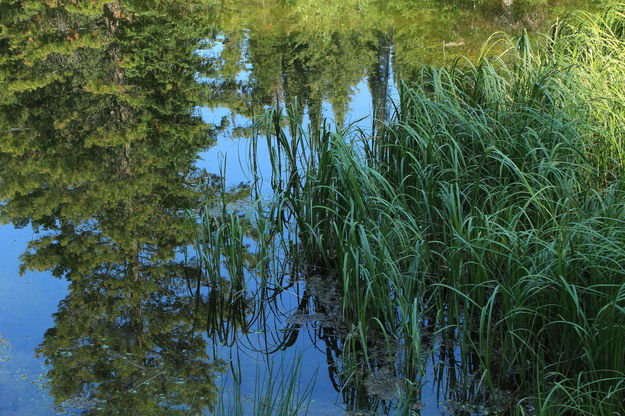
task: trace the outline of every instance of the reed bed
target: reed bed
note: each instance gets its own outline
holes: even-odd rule
[[[249,268],[266,282],[276,275],[273,259],[277,252],[288,264],[291,279],[318,276],[338,282],[343,296],[343,316],[350,329],[342,341],[346,378],[362,363],[372,368],[382,359],[367,350],[372,338],[381,339],[389,346],[387,361],[406,383],[397,407],[399,413],[413,414],[432,357],[447,364],[434,366],[437,377],[444,381],[447,397],[473,406],[471,412],[552,415],[612,415],[625,413],[625,147],[625,6],[616,4],[601,15],[581,14],[553,26],[551,33],[539,39],[494,37],[489,45],[498,42],[509,46],[504,54],[488,58],[488,48],[476,64],[463,59],[446,68],[424,67],[417,79],[403,85],[395,118],[372,137],[351,128],[336,131],[329,127],[305,128],[295,106],[271,111],[262,122],[263,137],[256,138],[249,157],[255,167],[257,141],[266,139],[271,155],[273,200],[261,204],[244,222],[256,236],[258,257],[246,267],[239,258],[231,264]],[[225,233],[235,221],[242,221],[231,215],[223,223]],[[236,248],[241,232],[224,240]]]

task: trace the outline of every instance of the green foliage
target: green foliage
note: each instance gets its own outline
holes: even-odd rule
[[[27,256],[25,268],[47,269],[53,267],[58,275],[77,267],[76,261],[86,262],[83,270],[90,270],[114,255],[119,261],[151,244],[157,259],[169,253],[189,235],[188,227],[178,213],[182,210],[195,207],[200,199],[205,197],[193,183],[210,186],[215,178],[192,167],[197,152],[211,144],[211,130],[193,113],[204,87],[195,81],[196,74],[205,71],[208,63],[193,53],[211,32],[205,25],[210,18],[199,13],[177,22],[169,7],[143,9],[141,4],[100,4],[100,14],[94,14],[90,5],[85,11],[70,1],[71,7],[55,3],[54,7],[31,2],[24,5],[25,10],[37,10],[35,16],[25,24],[38,26],[39,30],[28,36],[24,26],[12,26],[10,47],[22,50],[22,59],[12,63],[8,89],[15,94],[13,100],[4,104],[2,110],[3,139],[0,150],[3,180],[0,189],[2,221],[31,225],[56,232],[31,244],[36,256]],[[71,49],[57,45],[56,37],[61,37],[64,43],[73,44],[87,37],[100,38],[98,45],[81,44]],[[50,52],[42,56],[40,47],[22,48],[26,35],[47,46]],[[180,11],[184,15],[198,9],[200,4],[189,3]],[[24,88],[24,82],[35,78],[37,85]],[[96,255],[79,256],[81,250]],[[69,269],[63,265],[66,260],[73,264]],[[36,63],[34,72],[30,63]]]
[[[217,398],[216,376],[218,371],[223,371],[225,366],[208,358],[206,342],[194,323],[199,319],[196,299],[187,292],[187,280],[197,271],[175,263],[141,267],[138,280],[131,280],[127,268],[121,267],[92,274],[72,283],[69,295],[63,300],[55,317],[55,326],[47,332],[38,352],[49,367],[50,392],[60,405],[72,408],[72,404],[80,400],[91,415],[141,414],[174,415],[200,414],[206,409],[210,409]]]
[[[380,400],[367,397],[363,379],[384,367],[405,378],[403,413],[416,403],[422,385],[426,358],[441,338],[448,346],[461,336],[465,375],[476,371],[491,387],[509,390],[520,407],[526,394],[549,415],[573,408],[590,414],[617,409],[622,390],[618,346],[622,338],[622,290],[614,281],[620,276],[622,133],[622,20],[617,13],[579,26],[560,25],[550,52],[513,54],[511,66],[484,61],[477,68],[421,69],[421,63],[437,60],[446,43],[467,43],[464,51],[475,55],[483,34],[499,26],[526,27],[522,7],[493,18],[491,6],[427,3],[415,7],[414,1],[284,2],[6,0],[0,1],[0,222],[33,226],[38,233],[23,256],[23,270],[49,270],[70,280],[72,286],[38,352],[50,366],[50,388],[58,404],[82,400],[93,414],[195,414],[210,408],[216,399],[215,374],[222,366],[210,360],[200,328],[226,344],[250,329],[250,315],[262,321],[265,306],[251,307],[244,281],[249,269],[260,272],[265,293],[285,289],[270,279],[288,273],[330,277],[340,287],[347,326],[326,339],[340,357],[340,365],[331,367],[352,409],[381,409]],[[249,221],[232,214],[218,221],[206,214],[207,227],[199,231],[182,213],[222,197],[224,205],[247,195],[245,187],[227,194],[219,177],[193,167],[196,154],[212,144],[216,127],[205,125],[194,111],[197,105],[225,106],[250,117],[272,102],[276,93],[289,107],[290,139],[282,130],[285,121],[277,112],[269,119],[276,136],[269,142],[275,171],[276,202],[267,213],[262,205]],[[392,63],[399,76],[421,78],[415,87],[405,90],[399,119],[376,138],[353,147],[345,142],[346,129],[334,134],[323,127],[322,102],[329,100],[341,127],[352,88],[367,75],[377,117],[384,119]],[[293,413],[303,407],[294,369],[283,390],[273,381],[258,388],[258,411]],[[197,234],[204,256],[197,265],[181,259],[181,249]],[[394,357],[380,357],[379,351],[399,343],[404,361],[398,366]],[[224,48],[218,59],[195,52],[211,50],[218,36]],[[252,236],[259,242],[257,259],[249,256],[244,239]],[[281,345],[286,349],[299,329],[294,324]],[[475,402],[490,401],[474,382]],[[313,133],[307,135],[300,126],[308,116]],[[286,265],[276,260],[276,253],[288,253]],[[249,136],[255,129],[238,128],[235,133]],[[242,70],[250,71],[249,80],[236,79]],[[453,38],[439,29],[454,26]],[[439,348],[441,358],[455,352]],[[573,340],[579,348],[562,349]]]

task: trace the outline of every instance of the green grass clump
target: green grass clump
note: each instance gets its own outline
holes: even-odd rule
[[[367,342],[372,333],[401,348],[395,372],[407,380],[406,401],[417,400],[427,358],[451,343],[459,352],[462,367],[473,381],[470,400],[480,404],[497,401],[501,412],[553,415],[609,415],[625,413],[625,191],[624,187],[625,91],[625,5],[614,5],[602,16],[584,14],[554,26],[552,34],[540,40],[500,38],[510,46],[505,54],[473,63],[461,61],[447,68],[424,67],[418,79],[404,85],[396,117],[376,137],[365,137],[350,129],[335,131],[325,128],[308,133],[296,120],[301,119],[294,108],[287,108],[288,134],[282,126],[283,114],[277,109],[267,118],[268,146],[271,150],[273,201],[251,220],[263,228],[259,251],[264,253],[256,271],[267,277],[266,263],[272,252],[284,253],[294,269],[339,280],[343,295],[343,314],[352,329],[343,341],[345,361],[356,355],[368,362]],[[456,394],[449,374],[445,377],[451,395]]]

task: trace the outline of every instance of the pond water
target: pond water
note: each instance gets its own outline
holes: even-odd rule
[[[93,1],[3,1],[1,22],[0,163],[0,245],[0,415],[173,415],[206,414],[217,402],[217,414],[281,414],[277,402],[296,408],[299,397],[310,415],[391,413],[403,384],[382,366],[374,373],[340,378],[341,349],[345,338],[338,289],[325,281],[289,282],[267,294],[251,280],[239,288],[231,279],[207,268],[196,248],[198,215],[209,216],[225,195],[227,206],[245,210],[250,196],[249,142],[254,132],[251,121],[271,106],[297,103],[304,123],[318,124],[327,118],[335,127],[356,124],[366,131],[390,116],[400,79],[410,80],[423,64],[442,64],[461,54],[474,58],[493,32],[538,31],[559,15],[596,6],[590,2],[532,0],[521,3],[389,0],[305,1],[155,1]],[[415,414],[436,415],[452,410],[441,377],[435,377],[433,366],[427,372]],[[270,177],[268,163],[258,168]],[[269,151],[259,148],[260,161]]]

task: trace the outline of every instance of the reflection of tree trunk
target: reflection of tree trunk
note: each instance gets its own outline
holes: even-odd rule
[[[121,52],[119,46],[114,43],[112,43],[108,51],[108,54],[112,63],[112,68],[111,80],[114,85],[121,86],[125,85],[126,81],[124,72],[120,66],[121,59]],[[123,17],[121,6],[118,1],[113,1],[105,6],[107,12],[104,18],[106,26],[110,34],[114,34],[118,29],[121,15]],[[131,112],[126,104],[119,102],[117,108],[119,128],[120,132],[127,125],[131,116]],[[123,153],[121,163],[121,172],[126,175],[130,175],[130,161],[131,147],[130,143],[126,143],[123,149]]]
[[[369,87],[372,95],[373,107],[373,117],[374,115],[373,128],[374,132],[378,131],[384,122],[388,120],[389,115],[388,106],[388,92],[391,73],[391,49],[392,43],[390,34],[381,34],[379,38],[377,53],[377,59],[369,75]]]
[[[315,92],[308,100],[307,105],[308,103],[309,121],[314,135],[313,139],[319,140],[320,138],[319,134],[321,125],[323,120],[323,101],[319,94]]]
[[[109,82],[116,86],[124,86],[126,82],[125,72],[120,66],[122,59],[120,47],[116,43],[112,43],[108,50],[108,55],[112,65],[112,71],[109,75],[111,78]],[[134,238],[127,249],[126,258],[126,277],[135,281],[140,279],[140,255],[139,257],[140,246],[139,242]],[[108,31],[111,35],[118,31],[120,20],[124,18],[122,7],[119,1],[112,1],[105,6],[106,12],[104,15],[104,20]],[[130,176],[132,173],[132,163],[131,158],[132,148],[132,144],[129,140],[121,148],[119,154],[119,172],[121,176]],[[117,124],[120,132],[129,124],[132,117],[132,110],[127,104],[121,101],[117,100],[117,106],[114,107],[117,114]],[[129,200],[125,206],[123,218],[128,219],[132,218],[134,214],[133,200]],[[111,111],[111,116],[115,113]],[[133,233],[129,229],[128,233]]]
[[[345,115],[348,111],[348,107],[349,101],[346,99],[349,95],[351,91],[346,91],[340,88],[339,87],[340,83],[336,83],[333,88],[331,99],[332,110],[335,120],[336,126],[342,129],[344,126]],[[336,33],[334,36],[334,43],[339,49],[339,54],[347,56],[347,53],[344,49],[344,44]]]
[[[125,103],[119,102],[118,103],[117,111],[118,115],[119,130],[122,131],[129,123],[131,116],[131,110]],[[124,143],[123,154],[121,164],[121,172],[125,175],[131,175],[131,142]],[[125,75],[122,69],[116,64],[118,53],[117,51],[111,51],[112,58],[115,63],[114,65],[113,84],[121,86],[125,84]]]
[[[292,65],[286,61],[287,56],[283,56],[281,63],[281,85],[283,96],[284,104],[294,105],[297,97],[297,112],[298,118],[296,121],[300,126],[303,122],[303,117],[306,106],[307,97],[309,96],[309,91],[307,87],[307,77],[305,69],[299,60],[296,60],[293,64],[293,71],[287,71],[288,66]],[[296,77],[292,81],[290,78],[290,74],[298,74],[296,75],[303,78],[301,80]]]
[[[129,263],[127,273],[127,277],[129,277],[134,281],[139,280],[140,272],[139,274],[141,263],[140,265],[139,249],[140,251],[139,242],[135,239],[133,239],[130,249],[130,253],[128,253],[128,259]]]
[[[114,33],[117,29],[119,25],[119,21],[118,19],[121,15],[121,6],[119,1],[113,1],[108,3],[105,7],[107,14],[104,15],[105,22],[108,29],[110,33]]]

